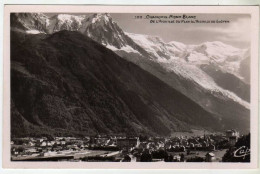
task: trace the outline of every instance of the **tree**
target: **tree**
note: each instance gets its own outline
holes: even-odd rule
[[[182,152],[180,156],[181,157],[180,160],[181,161],[183,162],[184,160],[184,154]]]
[[[167,156],[169,155],[165,156],[164,161],[167,162],[173,162],[173,156],[171,155]]]
[[[148,136],[144,135],[140,135],[139,138],[139,139],[141,142],[146,141],[148,140]]]
[[[125,155],[123,161],[124,162],[131,162],[131,159],[129,155]]]
[[[25,148],[24,150],[24,147],[20,146],[17,148],[17,150],[19,153],[24,152]]]
[[[222,159],[223,162],[250,162],[250,134],[246,135],[248,136],[243,136],[240,138],[239,138],[234,147],[230,147],[224,155]]]
[[[187,162],[203,162],[205,160],[201,157],[196,157],[198,156],[191,158],[187,159]]]
[[[167,155],[168,156],[167,152],[164,150],[161,150],[157,151],[153,151],[152,154],[152,158],[160,159],[164,159]]]
[[[149,153],[142,153],[140,160],[140,162],[151,162],[152,160],[152,155]]]
[[[54,140],[54,136],[50,135],[51,134],[46,134],[46,137],[48,141],[53,141]]]
[[[191,154],[190,153],[190,149],[187,150],[187,155]]]

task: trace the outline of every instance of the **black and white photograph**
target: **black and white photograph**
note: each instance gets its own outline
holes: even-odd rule
[[[48,162],[81,162],[82,165],[95,162],[120,164],[125,162],[138,163],[146,162],[163,163],[168,165],[221,163],[250,164],[252,160],[251,148],[252,144],[251,138],[258,138],[252,135],[252,122],[257,122],[257,115],[252,117],[252,84],[258,81],[252,81],[252,59],[258,59],[252,56],[252,16],[248,13],[192,13],[188,11],[180,12],[134,12],[128,11],[119,13],[107,10],[103,12],[25,12],[13,12],[9,13],[10,24],[9,28],[10,38],[10,131],[8,151],[11,163]]]

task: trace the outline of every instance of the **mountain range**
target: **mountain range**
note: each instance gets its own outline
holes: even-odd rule
[[[12,40],[15,38],[11,45],[12,49],[11,55],[12,69],[12,82],[20,81],[24,83],[25,79],[19,81],[21,72],[34,77],[39,71],[44,71],[50,67],[41,63],[45,61],[49,62],[60,57],[80,58],[76,60],[70,58],[68,64],[73,64],[79,72],[72,72],[72,68],[67,66],[63,63],[52,65],[50,69],[61,69],[60,77],[71,72],[75,77],[67,79],[65,83],[75,83],[79,77],[83,79],[93,77],[89,84],[94,87],[101,83],[103,88],[107,88],[107,83],[103,80],[107,78],[98,76],[92,71],[82,68],[92,65],[100,70],[99,75],[103,72],[108,72],[101,66],[106,66],[111,70],[123,68],[112,64],[112,60],[107,66],[105,63],[106,59],[99,60],[99,63],[95,62],[98,56],[104,52],[111,53],[110,59],[120,59],[124,64],[133,66],[124,78],[130,80],[121,82],[125,86],[120,86],[117,78],[121,76],[122,72],[118,72],[114,74],[113,84],[117,86],[117,94],[120,101],[124,102],[129,111],[123,110],[119,103],[107,110],[108,104],[98,108],[112,116],[115,109],[121,112],[117,115],[128,125],[123,126],[126,130],[120,128],[123,124],[119,121],[111,121],[109,128],[104,122],[106,114],[99,114],[95,111],[91,111],[93,115],[92,121],[81,125],[81,129],[74,123],[73,131],[79,132],[83,131],[102,132],[123,132],[127,130],[133,130],[137,133],[141,132],[159,134],[168,134],[172,131],[190,131],[192,127],[216,130],[222,130],[235,127],[243,132],[249,131],[250,113],[250,58],[249,49],[240,49],[217,41],[213,42],[207,42],[197,45],[187,45],[174,41],[167,43],[158,37],[124,32],[109,14],[96,14],[80,15],[58,14],[50,17],[40,13],[17,13],[11,15]],[[22,106],[18,109],[20,94],[23,90],[12,84],[12,94],[16,93],[16,98],[11,95],[12,105],[20,118],[25,120],[27,127],[39,127],[46,126],[53,129],[58,121],[53,125],[49,125],[48,118],[43,124],[42,117],[33,115],[41,111],[33,111],[29,109],[26,116],[19,111],[27,106]],[[49,81],[48,73],[52,74],[51,71],[35,77],[38,80],[44,77]],[[59,98],[78,93],[74,91],[60,94]],[[100,44],[97,50],[90,48],[92,44]],[[36,66],[35,72],[27,71],[30,66]],[[33,94],[29,92],[25,98],[34,97],[37,93]],[[88,129],[88,125],[97,124],[103,128],[98,128],[94,126]],[[48,116],[59,117],[55,114],[45,111]],[[28,83],[25,88],[38,88]],[[128,95],[126,91],[120,91],[121,87],[130,90]],[[100,93],[95,93],[107,98],[106,92]],[[65,129],[71,124],[67,123],[60,128]],[[205,120],[205,123],[198,123],[198,118]],[[122,116],[131,111],[133,116],[126,116]],[[88,117],[86,113],[82,111],[82,118]],[[92,50],[94,53],[83,52],[83,50]],[[87,109],[91,106],[76,106]],[[111,89],[106,89],[107,93],[111,93]],[[33,58],[38,57],[38,64]],[[78,117],[74,112],[71,117]],[[95,114],[98,121],[94,123]],[[86,78],[84,74],[92,74]],[[91,59],[95,64],[89,64]],[[89,88],[82,87],[87,92]],[[133,100],[134,107],[129,100]],[[69,107],[64,103],[64,108]],[[160,128],[155,123],[160,123]],[[133,120],[137,121],[130,125]],[[31,54],[35,56],[26,57]],[[141,73],[139,77],[136,72]],[[84,103],[90,101],[85,99]],[[66,45],[60,47],[56,45]],[[79,56],[87,57],[84,59]],[[51,92],[50,96],[55,95]],[[42,97],[39,101],[43,102]],[[143,77],[143,81],[139,80]]]

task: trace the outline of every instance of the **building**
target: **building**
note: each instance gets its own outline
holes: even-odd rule
[[[215,145],[211,144],[210,145],[209,143],[208,150],[213,151],[215,150]]]
[[[234,146],[236,143],[238,139],[238,137],[236,136],[232,136],[230,137],[229,138],[229,144],[232,146]]]
[[[206,157],[205,161],[207,162],[211,162],[215,160],[215,154],[211,152],[209,153],[208,153],[204,156]]]
[[[229,130],[227,130],[226,133],[226,137],[228,138],[229,142],[230,145],[233,146],[234,146],[237,141],[239,137],[239,132],[233,129]]]
[[[179,155],[174,155],[173,157],[173,161],[176,162],[180,162],[181,160],[181,156]]]
[[[234,136],[239,137],[239,132],[234,129],[230,129],[232,130],[227,130],[226,133],[226,137],[229,138]]]
[[[138,147],[140,143],[139,138],[118,138],[117,141],[117,146],[121,149],[125,148],[128,149],[132,148],[133,147]]]

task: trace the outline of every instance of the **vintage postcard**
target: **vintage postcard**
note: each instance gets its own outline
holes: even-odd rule
[[[209,6],[200,7],[178,6],[110,6],[6,5],[4,27],[4,123],[3,168],[75,168],[178,169],[250,169],[257,168],[258,160],[258,43],[259,10],[257,6]]]

